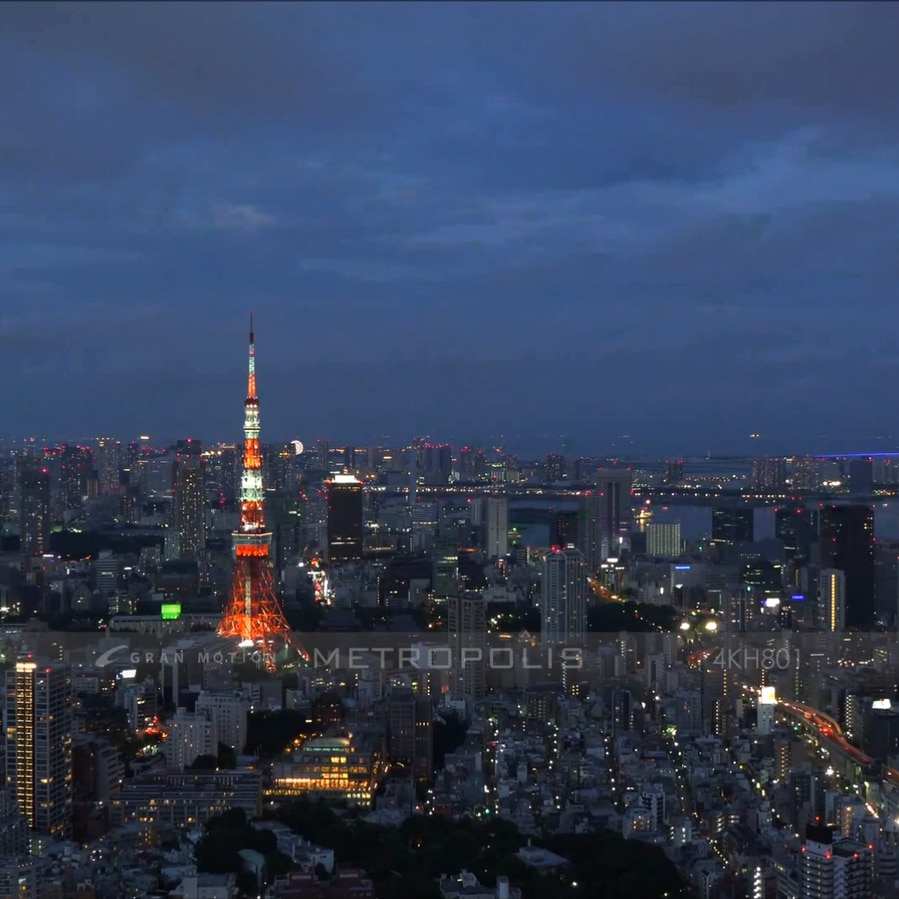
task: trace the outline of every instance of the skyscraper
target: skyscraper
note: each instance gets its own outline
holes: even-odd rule
[[[20,545],[21,552],[30,556],[38,556],[48,552],[50,528],[50,477],[46,468],[31,460],[27,460],[19,464],[19,478],[20,496],[19,507]]]
[[[712,512],[712,531],[711,542],[719,547],[732,546],[738,543],[751,543],[754,539],[754,510],[750,508],[715,508]]]
[[[125,457],[124,448],[120,441],[107,437],[101,437],[97,439],[96,462],[99,480],[100,494],[107,494],[116,492],[119,487],[119,472],[125,465]]]
[[[77,510],[82,507],[87,488],[88,473],[93,464],[93,455],[91,450],[86,447],[67,445],[62,448],[60,456],[60,492],[64,510]]]
[[[682,549],[681,527],[680,522],[650,522],[646,529],[647,555],[652,558],[675,559],[681,555]]]
[[[66,837],[71,823],[73,793],[72,766],[73,716],[72,709],[72,680],[70,666],[62,664],[47,665],[28,660],[17,662],[14,668],[7,671],[6,714],[6,785],[14,794],[20,809],[32,828],[43,834]]]
[[[353,475],[338,474],[333,476],[327,487],[328,521],[328,561],[333,562],[356,561],[363,559],[364,513],[362,483]]]
[[[508,497],[488,497],[484,500],[485,542],[485,551],[488,558],[504,558],[509,553],[508,534]]]
[[[820,543],[821,567],[841,570],[845,577],[845,627],[850,628],[871,628],[876,620],[874,512],[872,507],[865,505],[830,505],[822,509],[820,515]]]
[[[775,510],[775,537],[783,542],[785,559],[791,561],[810,558],[811,545],[818,540],[818,511],[811,509],[786,507]]]
[[[447,629],[453,665],[451,690],[453,696],[477,704],[484,701],[486,686],[486,602],[482,595],[475,593],[465,593],[447,598]]]
[[[173,476],[173,525],[178,535],[180,552],[180,557],[199,560],[203,558],[206,545],[206,502],[205,465],[199,442],[192,441],[180,448],[175,457]]]
[[[544,556],[541,591],[541,634],[544,642],[582,646],[586,630],[587,581],[586,563],[583,555],[575,546],[553,549]]]
[[[597,470],[597,490],[586,497],[581,502],[578,530],[578,547],[584,554],[589,571],[596,571],[607,558],[618,555],[619,536],[630,526],[632,475],[631,469],[607,468]]]
[[[429,697],[417,695],[405,688],[393,688],[387,699],[387,728],[388,756],[391,762],[408,765],[416,782],[425,783],[431,779],[433,772],[433,742],[431,701]]]

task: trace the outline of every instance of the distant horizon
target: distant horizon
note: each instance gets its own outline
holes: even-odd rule
[[[477,441],[416,432],[414,436],[391,438],[388,434],[369,440],[342,441],[323,436],[308,440],[296,435],[289,437],[267,436],[263,427],[261,441],[263,445],[286,444],[298,439],[304,446],[302,457],[314,453],[318,439],[328,440],[332,451],[350,446],[356,449],[380,448],[397,449],[409,447],[414,438],[428,438],[437,443],[450,445],[454,452],[466,446],[490,452],[497,448],[528,461],[539,460],[550,454],[558,454],[570,459],[585,458],[603,458],[637,462],[662,462],[675,459],[694,460],[749,460],[763,456],[825,459],[832,458],[877,458],[899,456],[899,449],[863,451],[853,448],[845,451],[791,450],[762,449],[763,440],[747,440],[743,446],[713,451],[685,452],[681,450],[641,450],[635,446],[626,450],[591,448],[578,441],[576,445],[568,438],[560,438],[558,445],[526,438],[519,440],[501,435]],[[115,439],[124,444],[138,442],[141,435],[122,437],[113,431],[89,436],[0,436],[0,447],[21,447],[33,440],[37,445],[49,447],[92,443],[101,438]],[[243,434],[239,429],[234,435],[223,439],[205,438],[195,432],[176,436],[156,437],[151,433],[146,444],[154,449],[167,449],[182,440],[197,440],[205,447],[242,444]]]

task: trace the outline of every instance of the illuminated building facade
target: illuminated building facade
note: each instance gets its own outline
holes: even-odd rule
[[[846,616],[846,582],[844,572],[833,569],[824,569],[819,572],[818,583],[818,619],[819,628],[831,633],[838,633],[844,631]]]
[[[199,442],[187,440],[183,446],[179,448],[175,458],[173,476],[173,499],[174,527],[178,536],[179,557],[198,560],[204,557],[206,546],[206,488],[205,465]]]
[[[7,787],[15,795],[19,808],[33,829],[44,834],[64,838],[68,835],[71,822],[73,797],[72,744],[73,737],[72,674],[68,665],[58,664],[46,665],[29,660],[17,662],[14,668],[7,671],[6,714],[6,771]]]
[[[567,548],[554,548],[544,556],[541,589],[541,635],[544,642],[565,643],[576,646],[582,645],[586,631],[587,617],[586,602],[587,582],[586,563],[583,553],[572,546]]]
[[[51,519],[50,500],[50,475],[46,468],[34,462],[21,463],[18,470],[20,493],[19,507],[20,545],[21,552],[30,556],[38,556],[49,552],[49,539]]]
[[[158,827],[203,827],[207,821],[233,809],[241,808],[250,819],[262,813],[262,774],[256,770],[185,771],[163,770],[148,772],[127,780],[110,802],[110,826],[115,827],[133,823],[141,823]]]
[[[251,316],[249,339],[248,388],[245,403],[243,470],[240,489],[240,521],[238,529],[232,534],[234,558],[231,592],[217,629],[218,636],[238,639],[243,646],[268,646],[274,636],[286,641],[289,628],[274,592],[271,559],[271,534],[265,527],[263,501],[264,497],[259,436],[259,403],[256,392],[254,332]]]
[[[315,794],[324,798],[343,800],[361,807],[369,807],[375,785],[376,761],[371,751],[346,737],[313,737],[305,741],[291,756],[289,760],[276,762],[273,767],[273,793],[282,796]]]

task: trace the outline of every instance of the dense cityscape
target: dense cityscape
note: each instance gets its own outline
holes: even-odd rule
[[[899,3],[321,3],[0,2],[0,300],[0,899],[899,899],[899,435],[892,423],[897,377],[895,281],[899,208]]]
[[[242,444],[207,446],[192,436],[161,447],[148,436],[48,445],[32,437],[6,449],[2,469],[3,545],[0,559],[6,776],[0,894],[21,897],[53,896],[314,899],[616,896],[896,897],[899,809],[899,671],[899,543],[875,537],[876,518],[899,486],[899,455],[658,460],[564,456],[520,460],[509,447],[453,446],[425,436],[398,447],[263,442],[252,319]],[[709,528],[687,536],[681,525],[702,508]],[[771,536],[756,529],[773,515]]]

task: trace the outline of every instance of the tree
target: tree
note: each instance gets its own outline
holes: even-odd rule
[[[237,754],[235,749],[220,742],[218,746],[217,767],[223,769],[234,769],[237,765]]]
[[[202,771],[216,770],[218,767],[218,761],[217,756],[206,754],[197,757],[191,765],[187,766],[187,770]]]

